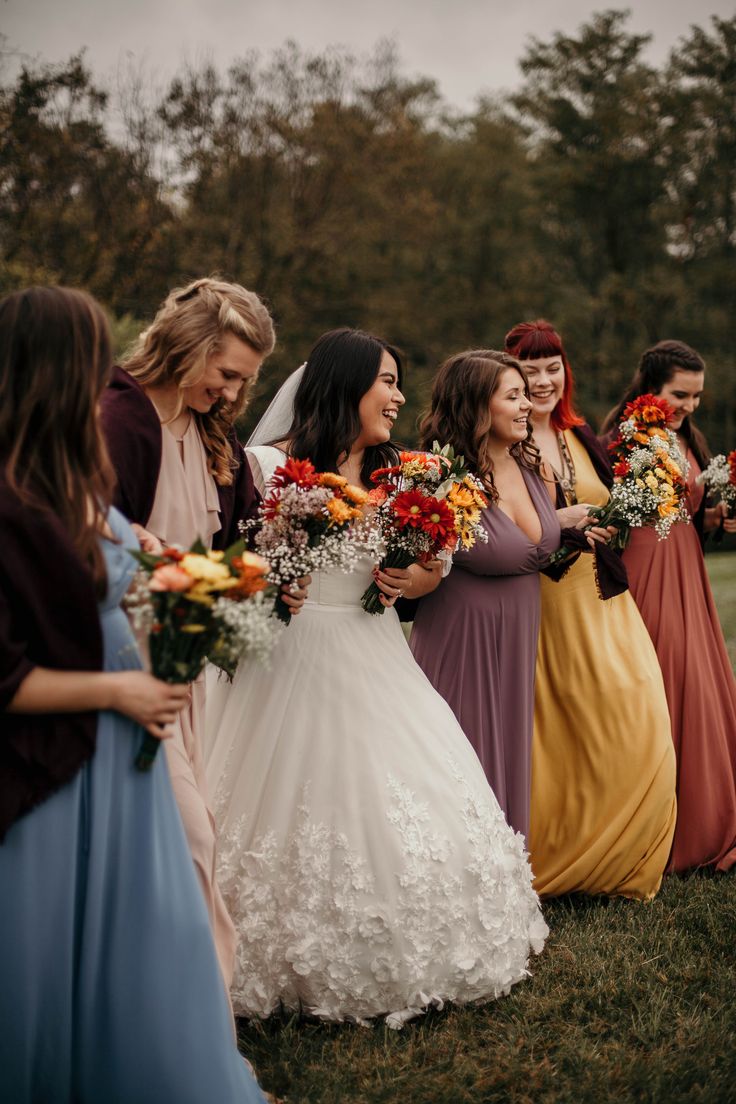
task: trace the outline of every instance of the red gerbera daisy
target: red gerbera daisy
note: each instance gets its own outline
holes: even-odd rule
[[[263,516],[266,520],[273,520],[279,512],[280,506],[280,496],[277,494],[271,494],[262,504],[261,508]]]
[[[399,493],[393,501],[392,508],[398,524],[402,528],[424,528],[425,504],[436,501],[415,490]]]
[[[451,534],[454,534],[454,514],[445,501],[433,498],[425,500],[424,515],[422,526],[423,531],[431,537],[434,542],[445,542]]]
[[[622,477],[628,474],[631,470],[630,465],[627,460],[621,460],[613,465],[613,472],[615,477]]]
[[[290,457],[283,465],[275,469],[271,482],[273,487],[282,487],[292,484],[307,488],[317,485],[317,472],[309,459],[301,460]]]

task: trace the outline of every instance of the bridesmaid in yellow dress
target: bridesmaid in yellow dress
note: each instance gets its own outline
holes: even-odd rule
[[[576,892],[648,899],[658,892],[671,846],[676,821],[675,766],[666,696],[656,653],[632,596],[626,591],[603,602],[598,595],[594,556],[580,556],[559,583],[542,578],[542,617],[537,659],[529,848],[537,893],[546,897]],[[592,431],[574,411],[572,373],[560,338],[548,322],[539,321],[515,326],[506,337],[506,349],[523,362],[529,378],[534,438],[557,483],[559,516],[563,528],[579,521],[590,505],[604,505],[612,480],[608,457]]]

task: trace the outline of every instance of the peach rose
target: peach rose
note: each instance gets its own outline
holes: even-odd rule
[[[158,566],[152,574],[149,584],[149,588],[154,591],[183,592],[189,589],[193,583],[192,577],[186,572],[174,564]]]

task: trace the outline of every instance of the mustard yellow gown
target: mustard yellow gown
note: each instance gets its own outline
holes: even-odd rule
[[[546,897],[575,892],[649,899],[658,892],[672,843],[676,817],[676,764],[663,680],[654,647],[633,598],[628,592],[604,602],[597,596],[592,555],[583,554],[558,584],[543,576],[541,627],[537,654],[529,849],[537,893]],[[602,506],[609,494],[597,475],[583,444],[569,431],[564,435],[575,467],[577,500]]]

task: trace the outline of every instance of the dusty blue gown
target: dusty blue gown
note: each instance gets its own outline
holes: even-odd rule
[[[170,786],[165,756],[159,755],[150,773],[139,773],[132,764],[143,730],[119,713],[101,712],[95,754],[71,782],[11,827],[0,849],[0,1100],[19,1104],[219,1104],[263,1102],[263,1096],[238,1053],[204,903]],[[126,549],[137,545],[131,529],[119,513],[111,511],[110,523],[120,543],[103,542],[110,585],[100,610],[107,671],[140,667],[138,652],[120,602],[130,582],[134,563]]]

